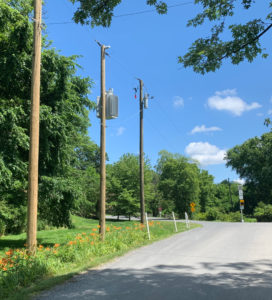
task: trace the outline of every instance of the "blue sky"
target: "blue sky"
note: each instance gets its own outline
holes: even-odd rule
[[[94,39],[112,47],[107,51],[111,56],[106,58],[106,89],[113,88],[115,94],[119,96],[119,119],[107,120],[106,141],[106,149],[111,163],[117,161],[121,155],[128,152],[138,154],[139,148],[139,101],[135,100],[133,88],[138,87],[137,77],[144,81],[144,89],[155,98],[149,101],[149,108],[144,110],[144,150],[154,167],[158,158],[158,151],[164,150],[189,156],[199,160],[203,169],[207,169],[215,178],[215,183],[226,179],[235,180],[239,178],[236,173],[225,167],[223,159],[225,151],[255,136],[259,136],[269,130],[263,125],[264,119],[272,115],[271,58],[265,59],[259,57],[252,63],[244,62],[235,67],[227,59],[220,70],[203,76],[195,73],[190,69],[184,69],[177,62],[177,57],[184,54],[194,40],[202,36],[208,36],[210,23],[198,28],[186,28],[186,21],[195,16],[200,8],[186,0],[166,1],[168,5],[183,4],[185,5],[170,8],[167,15],[159,15],[155,12],[120,17],[121,14],[153,9],[146,5],[146,0],[125,0],[116,8],[111,28],[90,28],[72,23],[56,24],[71,21],[75,7],[67,0],[46,0],[43,9],[43,20],[47,25],[46,33],[53,44],[64,55],[81,55],[77,62],[83,67],[78,73],[83,76],[88,76],[93,79],[94,85],[90,98],[95,101],[100,92],[100,50]],[[231,21],[235,23],[241,23],[253,18],[264,18],[268,13],[268,0],[258,0],[253,9],[247,12],[238,9]],[[100,130],[99,121],[93,111],[90,116],[92,126],[88,129],[90,137],[99,144]],[[260,39],[268,54],[272,52],[271,32],[269,32]]]

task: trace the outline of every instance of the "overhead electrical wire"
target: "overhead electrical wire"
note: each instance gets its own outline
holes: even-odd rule
[[[154,12],[157,10],[155,9],[148,9],[150,10],[145,10],[128,13],[118,15],[114,15],[111,17],[116,18],[117,18],[129,16],[144,14]],[[171,5],[167,5],[167,9],[169,9],[173,8],[187,5],[192,4],[194,4],[193,0],[188,2],[183,2]],[[50,22],[46,24],[48,25],[54,25],[69,24],[76,23],[73,21],[66,21],[62,22]]]
[[[145,10],[136,12],[128,13],[119,15],[115,15],[112,17],[119,18],[117,17],[122,17],[129,16],[142,14],[149,13],[157,11],[156,9],[151,9],[149,10]],[[189,2],[184,2],[173,5],[167,5],[167,9],[170,8],[172,8],[186,5],[190,4],[194,4],[195,3],[191,1]]]

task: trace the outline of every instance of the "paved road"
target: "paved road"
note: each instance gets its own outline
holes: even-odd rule
[[[95,299],[100,300],[113,299],[139,300],[158,299],[223,300],[227,299],[252,300],[272,300],[272,224],[238,223],[225,223],[203,222],[204,227],[192,230],[155,243],[132,252],[118,259],[99,268],[77,276],[66,283],[40,295],[37,299],[45,300],[62,299]]]

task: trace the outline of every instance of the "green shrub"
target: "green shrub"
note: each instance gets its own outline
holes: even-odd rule
[[[227,213],[228,219],[228,221],[231,222],[241,222],[241,214],[238,210],[237,212],[232,212],[228,214]]]
[[[254,210],[254,216],[257,220],[259,222],[271,222],[272,220],[272,206],[271,204],[267,204],[267,205],[262,202],[260,202],[256,208]]]
[[[207,220],[206,217],[206,213],[198,212],[200,213],[195,213],[193,217],[194,220],[198,220],[203,221]]]
[[[239,211],[235,212],[232,212],[227,214],[222,212],[216,208],[211,208],[205,213],[199,213],[195,214],[194,219],[198,220],[215,221],[215,220],[225,222],[240,222],[241,220],[241,216]]]
[[[216,208],[209,208],[206,213],[206,220],[209,221],[218,220],[222,219],[222,213]]]
[[[7,233],[11,233],[18,234],[26,230],[26,207],[22,205],[21,206],[13,205],[8,205],[6,201],[0,201],[0,236]]]

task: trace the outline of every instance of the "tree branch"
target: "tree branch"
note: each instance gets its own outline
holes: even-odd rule
[[[263,35],[270,29],[271,29],[272,25],[272,23],[258,35],[253,39],[249,41],[243,45],[238,49],[237,50],[232,52],[231,54],[237,53],[238,52],[243,49],[247,46],[253,42],[257,40]],[[228,54],[224,55],[224,56],[220,58],[220,60],[224,60],[222,59],[229,57],[229,54]]]

